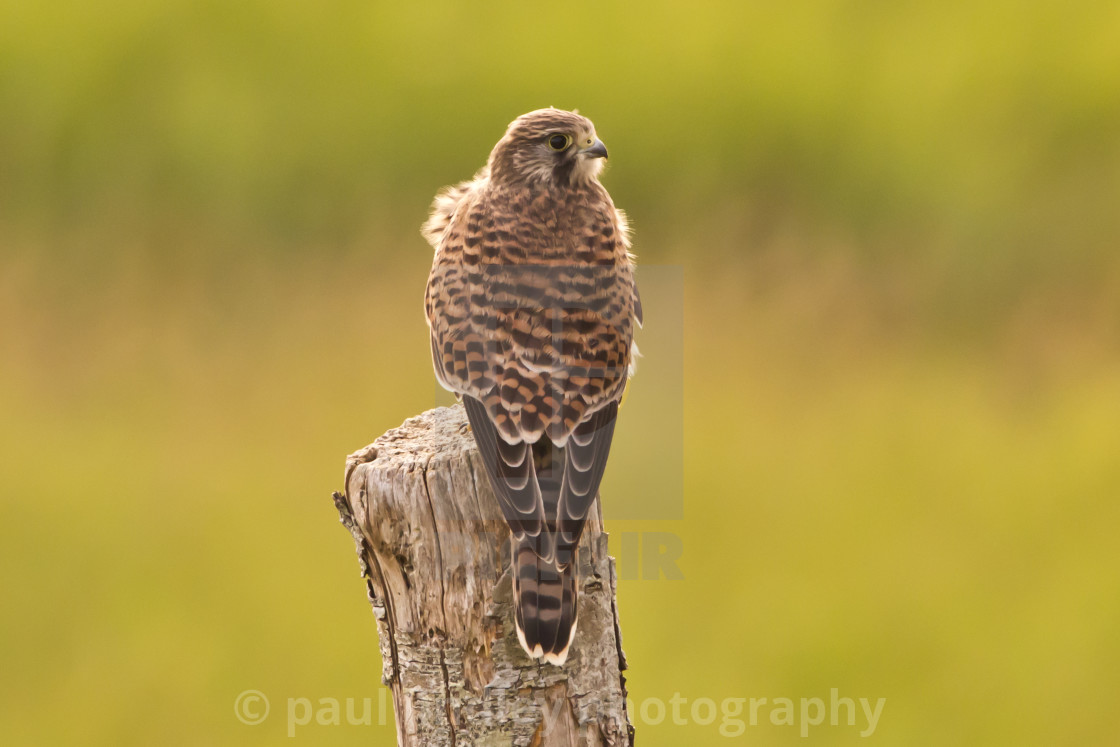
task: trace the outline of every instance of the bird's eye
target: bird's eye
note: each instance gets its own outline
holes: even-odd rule
[[[548,138],[547,143],[550,149],[557,151],[563,151],[571,144],[572,140],[571,136],[563,134],[553,134]]]

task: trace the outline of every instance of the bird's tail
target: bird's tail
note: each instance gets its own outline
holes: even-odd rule
[[[514,615],[519,642],[531,658],[542,658],[553,665],[562,665],[565,661],[576,630],[578,596],[574,563],[561,564],[542,558],[538,551],[539,538],[526,537],[512,542],[513,550],[512,574],[513,582]]]

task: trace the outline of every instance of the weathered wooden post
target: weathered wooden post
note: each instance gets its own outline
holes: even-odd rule
[[[489,484],[461,405],[431,410],[388,432],[346,460],[345,494],[333,494],[342,522],[353,534],[378,628],[383,666],[382,681],[392,688],[399,745],[425,747],[432,745],[633,745],[633,731],[626,708],[625,667],[615,597],[616,577],[598,502],[586,527],[579,552],[580,578],[579,623],[573,651],[563,667],[533,663],[519,646],[512,621],[508,531]]]

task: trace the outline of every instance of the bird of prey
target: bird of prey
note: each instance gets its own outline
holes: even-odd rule
[[[438,193],[422,233],[436,251],[425,296],[435,374],[441,385],[461,397],[492,487],[511,531],[514,616],[519,641],[530,657],[563,665],[576,632],[577,596],[575,553],[607,461],[619,405],[636,353],[632,339],[642,316],[625,218],[598,179],[608,152],[590,120],[576,113],[549,107],[514,119],[474,178]]]

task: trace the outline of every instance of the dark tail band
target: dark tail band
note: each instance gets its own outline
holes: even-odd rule
[[[538,540],[527,537],[520,541],[514,540],[512,565],[515,620],[519,641],[530,657],[543,659],[550,664],[559,665],[565,663],[576,629],[578,600],[574,564],[559,565],[541,558],[536,551],[535,544]]]

